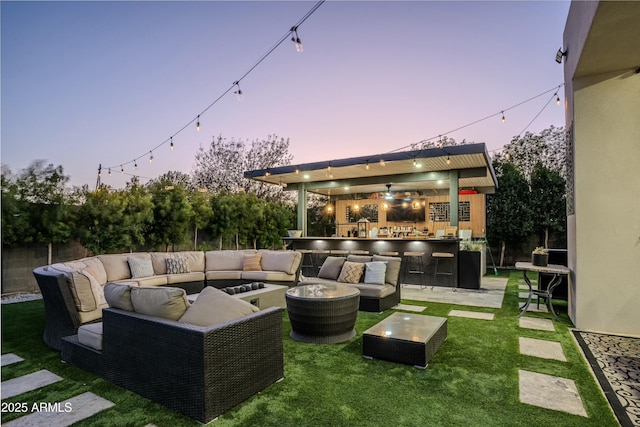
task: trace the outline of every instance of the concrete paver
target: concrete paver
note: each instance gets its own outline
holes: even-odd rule
[[[525,317],[521,317],[519,320],[519,326],[523,328],[540,330],[547,331],[556,331],[552,321],[548,319],[542,319]]]
[[[536,339],[523,337],[519,337],[519,346],[521,354],[548,359],[552,359],[566,362],[567,360],[560,343],[558,342]]]
[[[0,366],[5,366],[23,361],[24,359],[12,353],[2,354],[0,362]]]
[[[452,310],[449,312],[449,316],[468,318],[486,320],[494,320],[494,313],[478,312],[473,311],[457,310]]]
[[[519,370],[519,396],[522,403],[582,416],[587,418],[587,414],[574,381],[569,379],[543,374],[531,372],[523,370]]]
[[[2,398],[5,399],[11,397],[49,385],[62,380],[62,378],[46,370],[41,370],[36,372],[2,382],[1,384],[2,392]]]

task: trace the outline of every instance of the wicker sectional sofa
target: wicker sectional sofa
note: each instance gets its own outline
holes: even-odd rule
[[[61,359],[205,424],[283,377],[282,307],[274,307],[258,310],[255,306],[211,287],[204,288],[193,304],[188,304],[185,290],[169,287],[140,287],[110,283],[104,287],[110,307],[103,310],[102,322],[81,325],[77,334],[62,338]]]
[[[109,307],[104,297],[104,285],[109,282],[139,286],[166,286],[183,288],[187,294],[199,293],[206,285],[219,288],[258,281],[294,286],[299,281],[301,254],[295,251],[249,250],[222,250],[224,251],[146,252],[102,255],[36,268],[33,272],[43,296],[46,315],[44,338],[46,344],[59,351],[62,337],[75,334],[80,325],[101,320],[104,309]],[[178,258],[182,267],[175,271],[168,271],[167,266]]]
[[[329,284],[341,283],[358,288],[360,292],[359,311],[382,312],[400,303],[401,297],[401,285],[399,279],[401,268],[402,258],[376,255],[371,256],[355,255],[350,255],[346,258],[330,256],[326,258],[319,272],[317,277],[303,277],[298,284],[302,285],[314,283]],[[344,268],[349,265],[360,267],[360,274],[351,281],[343,272]],[[372,262],[382,269],[375,280],[366,280],[371,277],[364,271],[373,265],[367,265]],[[380,264],[384,264],[383,268]]]

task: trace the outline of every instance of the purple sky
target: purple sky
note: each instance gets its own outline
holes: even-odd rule
[[[154,151],[151,165],[148,152],[181,129],[231,86],[316,3],[307,2],[1,2],[1,161],[15,173],[36,159],[63,165],[73,185],[95,185],[98,166],[122,165],[142,156],[137,173],[131,164],[125,166],[125,172],[151,178],[173,169],[190,174],[198,147],[208,146],[213,136],[254,140],[273,134],[290,139],[290,151],[296,164],[387,152],[442,134],[455,139],[486,143],[489,150],[499,149],[522,131],[551,98],[552,92],[505,113],[506,123],[501,123],[499,112],[563,83],[562,67],[553,60],[560,45],[570,2],[505,2],[325,2],[298,30],[305,52],[299,55],[288,39],[240,83],[245,99],[239,103],[231,91],[200,117],[201,132],[190,126],[174,138],[175,150],[170,152],[168,143]],[[564,110],[556,105],[555,98],[527,130],[536,133],[552,125],[564,127]],[[119,166],[110,178],[103,174],[103,182],[119,189],[131,177],[119,174]],[[495,113],[495,117],[453,133],[446,132]]]

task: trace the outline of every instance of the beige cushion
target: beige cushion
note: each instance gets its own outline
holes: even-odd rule
[[[74,304],[79,312],[86,312],[95,310],[100,305],[105,303],[105,301],[102,287],[98,282],[87,270],[79,269],[87,266],[82,262],[76,261],[63,264],[52,264],[49,268],[62,274],[66,277],[68,285],[74,300]]]
[[[84,269],[88,272],[97,280],[99,284],[104,285],[107,281],[107,274],[105,269],[103,265],[97,257],[92,257],[88,258],[85,258],[81,260],[85,265]]]
[[[301,262],[302,256],[300,252],[287,250],[287,251],[260,250],[259,252],[262,253],[262,258],[261,262],[262,270],[271,271],[281,271],[290,274],[295,274]]]
[[[102,309],[105,308],[109,308],[108,304],[104,304],[99,306],[94,310],[86,312],[78,312],[81,324],[94,321],[102,318]]]
[[[224,271],[243,270],[244,258],[244,253],[256,253],[255,250],[238,251],[232,250],[225,250],[221,251],[208,251],[205,253],[206,271]]]
[[[102,322],[97,323],[92,323],[80,326],[78,329],[78,341],[82,344],[86,346],[90,347],[101,352],[102,348],[103,326]]]
[[[200,326],[209,326],[246,316],[260,310],[251,304],[239,299],[233,297],[211,286],[206,286],[200,293],[193,305],[187,309],[183,316],[178,321]]]
[[[131,273],[131,278],[134,279],[149,277],[154,275],[153,267],[150,259],[146,259],[135,257],[127,257],[127,262],[129,266]]]
[[[190,272],[192,273],[176,274],[170,274],[166,276],[167,284],[176,284],[190,282],[204,282],[205,278],[205,274],[202,272]]]
[[[330,257],[332,256],[326,258],[317,276],[320,278],[323,278],[333,280],[337,280],[339,276],[343,266],[346,260],[344,257]]]
[[[241,279],[243,271],[241,269],[236,271],[207,271],[205,274],[207,280],[232,280]]]
[[[278,271],[244,271],[240,273],[243,280],[262,281],[269,282],[267,281],[288,282],[288,281],[293,282],[295,279],[295,275],[290,275],[286,273]]]
[[[262,257],[262,253],[257,253],[255,254],[245,254],[243,262],[243,271],[262,271],[261,261]]]
[[[391,257],[375,255],[373,257],[373,261],[382,261],[387,263],[386,267],[385,278],[385,282],[394,286],[398,286],[398,279],[399,277],[402,259],[399,257]]]
[[[359,282],[364,270],[365,264],[357,262],[345,261],[342,268],[337,280],[338,282],[349,283],[355,284]]]
[[[127,259],[129,257],[136,257],[146,259],[150,259],[150,255],[147,253],[131,253],[129,254],[118,254],[98,255],[98,258],[103,264],[107,274],[107,280],[108,282],[131,278],[131,273]]]
[[[131,302],[131,286],[129,285],[114,283],[107,283],[104,287],[104,293],[106,301],[110,307],[130,311],[134,311],[134,308]]]
[[[182,316],[189,306],[189,304],[185,290],[179,288],[167,287],[131,287],[131,300],[134,310],[139,313],[150,315],[172,320],[177,320]]]
[[[167,275],[162,275],[158,276],[153,276],[136,279],[131,279],[119,280],[112,283],[126,284],[132,286],[162,286],[167,285],[168,281],[167,280]]]

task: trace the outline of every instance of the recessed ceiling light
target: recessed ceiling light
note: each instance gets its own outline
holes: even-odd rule
[[[311,177],[307,174],[304,174],[303,177],[304,179],[308,179]]]

